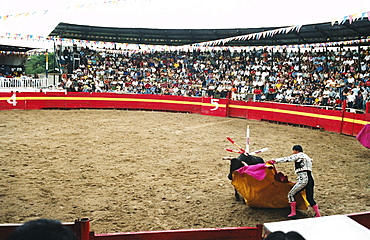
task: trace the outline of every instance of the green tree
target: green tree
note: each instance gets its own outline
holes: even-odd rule
[[[44,54],[40,55],[33,55],[28,58],[28,60],[25,65],[25,71],[27,75],[38,74],[45,74],[46,72],[46,67],[45,69],[46,63],[46,55]],[[54,69],[56,67],[55,64],[54,58],[55,54],[53,53],[48,53],[48,67],[49,71]]]

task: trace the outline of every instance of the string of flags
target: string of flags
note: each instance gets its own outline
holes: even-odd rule
[[[124,43],[102,42],[97,42],[80,40],[76,40],[72,41],[76,44],[79,43],[86,46],[89,44],[94,45],[98,49],[103,49],[107,52],[118,53],[130,52],[131,51],[147,53],[149,52],[164,51],[192,51],[196,50],[205,51],[217,51],[221,50],[238,51],[236,52],[245,51],[266,49],[269,50],[278,50],[289,49],[308,48],[333,47],[345,46],[350,45],[357,45],[360,43],[370,43],[370,38],[365,39],[334,42],[313,44],[293,45],[264,46],[200,46],[188,45],[180,46],[158,45],[130,44]],[[29,56],[34,55],[40,55],[45,54],[46,51],[34,50],[32,51],[25,52],[4,51],[0,51],[0,55],[25,55]],[[66,39],[67,42],[71,41],[71,39]],[[64,41],[61,38],[60,41]]]
[[[303,25],[295,25],[297,26],[285,27],[287,28],[282,28],[266,31],[255,33],[249,34],[233,37],[211,41],[204,42],[196,44],[194,45],[200,46],[204,46],[221,45],[219,44],[224,45],[229,42],[234,40],[239,41],[245,41],[253,39],[259,40],[259,39],[268,37],[272,37],[277,34],[287,34],[292,31],[296,31],[299,32],[299,31],[302,26]]]
[[[93,7],[98,5],[101,4],[105,5],[106,4],[116,4],[125,2],[138,1],[136,0],[108,0],[110,1],[104,0],[97,1],[93,2],[89,2],[88,4],[84,4],[72,6],[68,6],[63,10],[66,11],[71,11],[76,10]],[[18,13],[14,14],[0,15],[0,20],[4,20],[4,21],[12,18],[27,17],[35,15],[41,15],[52,14],[53,10],[54,9],[44,9],[40,10],[29,12]],[[151,1],[149,0],[138,0],[141,1]]]
[[[233,41],[244,41],[254,39],[258,40],[261,38],[272,37],[277,34],[287,34],[292,31],[296,31],[297,33],[301,29],[302,25],[297,25],[295,26],[294,26],[272,30],[255,33],[239,36],[222,39],[212,41],[204,42],[196,44],[198,46],[206,46],[219,45],[223,45],[228,42]],[[370,21],[370,11],[369,11],[358,14],[354,14],[345,16],[341,19],[336,18],[331,21],[333,27],[334,23],[343,24],[348,20],[351,25],[354,21],[361,20],[362,20],[366,18]]]
[[[354,21],[361,20],[362,20],[366,18],[370,21],[370,11],[366,11],[368,12],[358,13],[357,13],[350,15],[345,16],[341,18],[333,18],[331,22],[332,26],[338,23],[338,25],[344,24],[347,20],[351,25]]]

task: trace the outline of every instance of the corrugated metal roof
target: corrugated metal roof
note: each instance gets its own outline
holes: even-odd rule
[[[76,39],[92,41],[99,41],[123,43],[145,44],[152,45],[165,45],[176,46],[187,45],[244,35],[279,29],[274,27],[264,28],[224,29],[161,29],[139,28],[119,28],[103,27],[63,23],[59,23],[49,35],[69,39]],[[348,21],[343,24],[333,24],[329,22],[317,24],[303,25],[299,31],[291,31],[288,33],[275,34],[267,37],[242,41],[238,41],[234,40],[226,43],[225,46],[259,46],[290,45],[335,42],[370,38],[370,22],[367,18],[349,23]]]

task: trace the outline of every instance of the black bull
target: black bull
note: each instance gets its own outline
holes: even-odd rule
[[[240,154],[238,158],[235,158],[231,159],[230,167],[230,171],[228,175],[228,177],[231,181],[232,179],[232,173],[236,170],[246,165],[253,165],[261,163],[264,163],[264,160],[260,157],[255,156],[251,155]],[[236,200],[240,201],[240,197],[239,194],[235,188],[235,194]]]

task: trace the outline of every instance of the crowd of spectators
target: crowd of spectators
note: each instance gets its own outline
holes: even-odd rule
[[[1,64],[0,67],[0,77],[8,77],[19,76],[23,75],[24,71],[25,71],[24,67],[20,66],[10,66],[5,64]]]
[[[370,47],[362,48],[341,48],[330,49],[326,51],[311,49],[302,51],[294,50],[254,50],[232,51],[226,50],[208,51],[137,52],[103,49],[105,50],[94,50],[84,46],[79,49],[67,47],[59,51],[59,61],[63,70],[63,79],[59,87],[68,91],[87,92],[103,92],[175,95],[198,97],[207,96],[217,98],[225,98],[229,95],[231,99],[240,100],[269,101],[305,105],[327,106],[333,108],[340,107],[343,100],[347,100],[348,108],[365,109],[366,102],[370,100]]]

